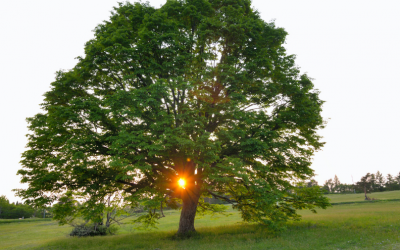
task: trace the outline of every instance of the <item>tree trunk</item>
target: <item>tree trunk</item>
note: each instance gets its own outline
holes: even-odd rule
[[[177,234],[180,235],[186,235],[195,232],[194,223],[196,212],[197,207],[200,195],[199,196],[199,192],[196,187],[195,187],[193,191],[192,190],[184,189],[182,193],[182,197],[183,205],[181,213],[178,232]]]
[[[364,186],[365,200],[368,200],[366,188],[366,186]]]
[[[107,212],[106,222],[106,226],[107,228],[110,227],[111,219],[111,213],[109,212]]]

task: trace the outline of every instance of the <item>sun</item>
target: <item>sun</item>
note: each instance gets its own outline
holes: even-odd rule
[[[185,188],[186,181],[185,180],[181,178],[182,179],[179,179],[178,183],[180,187]]]

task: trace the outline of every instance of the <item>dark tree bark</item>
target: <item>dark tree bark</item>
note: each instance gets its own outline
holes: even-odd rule
[[[109,212],[107,212],[106,222],[106,226],[107,228],[110,227],[111,223],[111,213]]]
[[[182,197],[183,205],[180,218],[179,227],[177,234],[180,235],[188,235],[186,234],[195,232],[194,222],[198,203],[200,195],[199,192],[197,185],[192,188],[187,188],[183,190],[182,191]]]
[[[369,200],[367,196],[367,191],[366,186],[364,186],[365,200]]]

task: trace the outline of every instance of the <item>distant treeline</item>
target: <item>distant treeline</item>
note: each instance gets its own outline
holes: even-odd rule
[[[332,179],[327,180],[321,187],[326,193],[361,193],[380,192],[387,191],[400,190],[400,171],[397,176],[393,176],[389,174],[385,177],[379,171],[374,174],[368,173],[364,176],[356,183],[352,184],[341,183],[338,177],[336,176]],[[311,180],[308,185],[319,185],[315,180]]]
[[[14,219],[25,218],[38,217],[42,218],[44,217],[48,218],[52,216],[49,210],[50,209],[36,209],[28,205],[16,202],[17,203],[10,203],[8,199],[3,195],[1,196],[0,197],[0,219]]]

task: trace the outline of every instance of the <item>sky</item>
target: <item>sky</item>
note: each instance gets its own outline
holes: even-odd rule
[[[315,87],[321,92],[320,98],[326,101],[323,107],[323,116],[327,121],[326,129],[319,131],[327,145],[315,154],[312,166],[316,174],[316,179],[321,185],[326,180],[337,175],[342,183],[350,183],[357,181],[368,172],[374,173],[378,170],[384,174],[397,175],[400,171],[399,155],[400,129],[400,96],[399,72],[400,66],[400,28],[399,1],[337,0],[333,1],[307,0],[300,1],[296,0],[253,0],[253,8],[258,10],[262,18],[267,22],[275,20],[276,26],[284,28],[289,33],[285,46],[288,53],[297,55],[296,64],[314,80]],[[26,118],[39,114],[44,92],[48,91],[57,71],[61,69],[69,70],[77,63],[76,56],[84,56],[84,44],[93,37],[93,29],[104,20],[108,20],[113,6],[117,6],[117,0],[74,0],[64,1],[36,0],[0,1],[0,160],[0,195],[6,195],[12,203],[20,199],[10,190],[27,187],[20,183],[20,177],[15,174],[21,167],[19,163],[27,141],[25,136],[28,132]],[[150,5],[158,7],[166,2],[165,0],[150,0]]]

